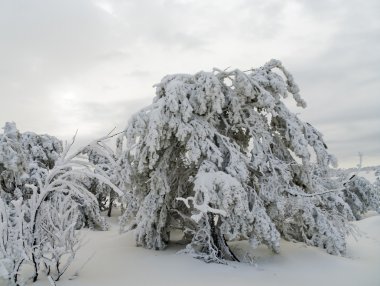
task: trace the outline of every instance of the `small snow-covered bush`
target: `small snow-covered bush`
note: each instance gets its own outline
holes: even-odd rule
[[[154,102],[133,116],[119,142],[123,139],[126,147],[120,156],[125,173],[127,207],[120,221],[122,232],[134,229],[137,245],[154,249],[164,249],[169,242],[171,230],[180,228],[189,242],[185,251],[206,261],[237,260],[228,246],[228,241],[248,239],[253,247],[263,243],[275,252],[280,252],[280,237],[324,248],[331,254],[344,254],[346,247],[345,238],[349,228],[346,222],[354,218],[351,208],[342,195],[343,185],[333,180],[329,172],[330,166],[336,166],[335,158],[329,154],[321,133],[310,124],[301,120],[287,108],[283,100],[290,93],[298,107],[307,107],[292,76],[278,60],[272,60],[261,67],[244,72],[239,70],[225,71],[215,69],[211,72],[199,72],[194,75],[180,74],[165,76],[157,86]]]
[[[44,201],[41,207],[42,211],[37,223],[39,227],[39,236],[44,239],[40,242],[41,260],[45,267],[46,274],[51,276],[56,281],[58,281],[74,259],[77,251],[80,245],[79,235],[75,228],[79,213],[78,206],[73,200],[70,195],[62,193],[56,193],[51,195],[48,200]]]

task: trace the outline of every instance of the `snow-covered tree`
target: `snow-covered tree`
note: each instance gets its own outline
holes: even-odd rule
[[[278,60],[272,60],[261,67],[244,72],[239,70],[225,71],[215,69],[211,72],[199,72],[194,75],[180,74],[165,76],[156,87],[156,96],[153,103],[132,117],[121,139],[126,146],[121,158],[126,174],[126,195],[127,207],[120,221],[122,232],[134,229],[137,245],[154,249],[166,248],[172,229],[181,229],[189,242],[185,251],[199,258],[209,261],[238,260],[228,247],[228,241],[248,239],[253,247],[264,243],[276,253],[280,248],[280,237],[322,247],[332,254],[344,254],[346,245],[345,239],[348,229],[346,221],[353,218],[352,211],[339,192],[344,186],[334,183],[329,174],[329,166],[336,166],[336,161],[328,152],[321,133],[308,123],[304,122],[288,109],[283,100],[290,94],[299,107],[306,107],[305,101],[300,97],[299,90],[291,75]]]

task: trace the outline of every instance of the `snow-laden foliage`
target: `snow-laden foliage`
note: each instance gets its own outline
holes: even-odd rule
[[[328,152],[321,133],[308,123],[302,121],[288,109],[283,100],[290,94],[298,106],[307,107],[292,76],[278,60],[272,60],[262,67],[244,72],[239,70],[225,71],[215,69],[211,72],[199,72],[194,75],[180,74],[165,76],[156,87],[156,96],[153,103],[132,117],[123,136],[126,149],[121,155],[127,176],[127,207],[121,219],[122,232],[135,228],[137,246],[163,250],[168,244],[171,229],[177,228],[182,229],[189,240],[186,250],[195,256],[210,261],[220,261],[224,259],[235,259],[228,246],[227,241],[248,239],[253,247],[264,243],[275,252],[279,251],[280,236],[324,248],[331,254],[344,254],[346,245],[345,238],[348,229],[346,221],[354,218],[351,210],[338,191],[343,187],[329,178],[329,166],[336,166],[336,161]]]
[[[93,148],[86,148],[83,153],[87,156],[89,162],[93,165],[97,167],[93,172],[98,172],[98,169],[102,170],[107,176],[115,185],[119,186],[123,183],[123,179],[120,176],[120,165],[117,161],[116,155],[112,149],[107,148],[106,152],[103,150],[100,151]],[[103,211],[107,210],[107,214],[110,218],[114,203],[120,198],[112,189],[109,185],[101,182],[96,178],[91,178],[87,177],[83,178],[83,182],[90,192],[94,194],[97,198],[100,210]],[[107,145],[102,145],[105,147]]]

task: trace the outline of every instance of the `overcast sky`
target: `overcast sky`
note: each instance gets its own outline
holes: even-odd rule
[[[15,121],[20,130],[51,134],[67,140],[79,129],[79,143],[107,134],[114,127],[123,130],[132,114],[151,102],[155,91],[152,86],[169,73],[194,73],[201,70],[210,71],[213,67],[246,69],[260,66],[272,58],[279,59],[294,76],[308,105],[307,109],[292,109],[322,132],[331,152],[337,156],[341,167],[354,166],[358,160],[358,151],[364,153],[364,165],[380,165],[380,0],[294,1],[243,0],[213,1],[171,0],[95,1],[73,0],[58,1],[50,0],[36,1],[0,0],[0,126],[7,121]]]

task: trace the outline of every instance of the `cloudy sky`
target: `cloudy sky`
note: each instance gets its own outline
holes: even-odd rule
[[[123,129],[131,115],[150,102],[154,95],[154,86],[164,75],[172,73],[194,73],[201,70],[210,70],[214,67],[247,69],[260,66],[272,58],[280,59],[294,76],[308,105],[306,109],[293,109],[300,117],[316,126],[324,135],[330,151],[337,156],[342,167],[353,166],[358,162],[358,151],[364,153],[364,165],[380,165],[380,0],[355,1],[349,0],[320,1],[193,0],[103,0],[95,1],[73,0],[58,1],[48,0],[1,0],[0,5],[0,126],[7,121],[15,121],[20,130],[51,134],[67,140],[79,129],[78,142],[94,139],[107,133],[113,128]]]

